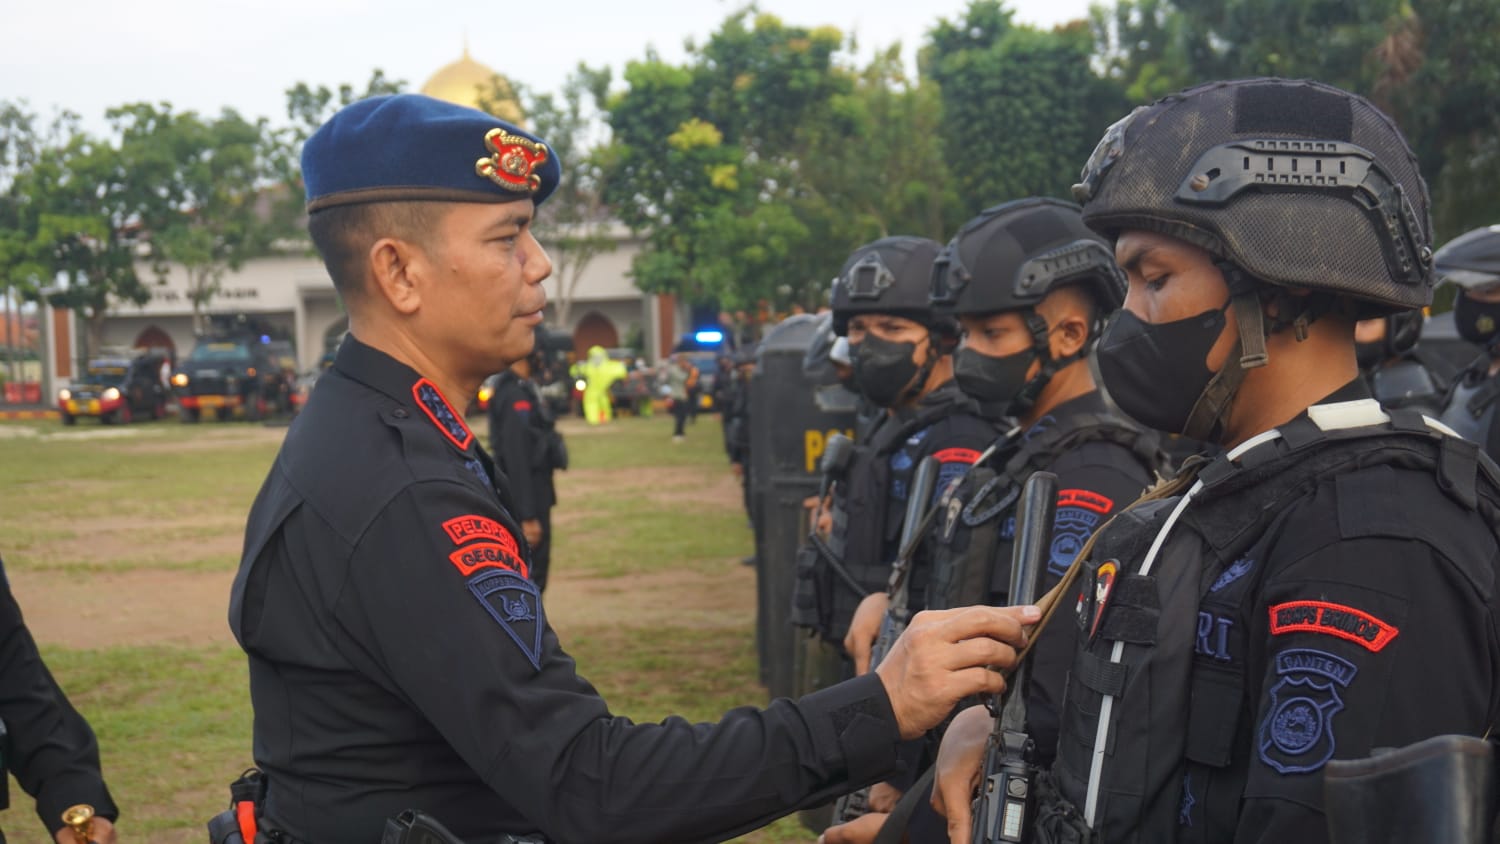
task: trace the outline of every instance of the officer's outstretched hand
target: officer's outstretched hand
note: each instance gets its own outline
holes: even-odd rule
[[[944,735],[936,762],[936,771],[931,802],[935,811],[946,817],[950,844],[969,844],[972,826],[972,803],[982,772],[987,739],[993,728],[993,717],[984,706],[972,706],[956,715]]]
[[[918,613],[874,672],[884,684],[903,739],[917,738],[940,723],[964,697],[983,693],[998,694],[1006,688],[1003,676],[988,667],[1011,668],[1027,638],[1022,626],[1033,624],[1041,618],[1041,610],[1035,606],[1003,607],[974,606],[965,608]]]
[[[854,613],[844,641],[844,647],[854,661],[856,675],[862,675],[869,672],[873,646],[879,635],[882,623],[889,606],[889,596],[883,592],[874,592],[863,599]]]

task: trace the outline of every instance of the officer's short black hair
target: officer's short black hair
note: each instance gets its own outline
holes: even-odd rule
[[[363,295],[369,248],[380,238],[394,237],[429,248],[435,224],[451,204],[435,201],[399,201],[341,205],[318,210],[309,215],[308,230],[314,245],[321,257],[337,291],[346,303]]]

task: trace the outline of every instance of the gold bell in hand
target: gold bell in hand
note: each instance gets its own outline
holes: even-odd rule
[[[90,844],[92,836],[94,809],[90,804],[78,804],[69,808],[62,813],[62,819],[66,825],[72,828],[78,844]]]

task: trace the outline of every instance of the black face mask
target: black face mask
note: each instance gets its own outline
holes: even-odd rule
[[[888,408],[899,404],[908,392],[921,367],[914,360],[917,343],[896,343],[868,334],[861,342],[850,346],[855,382],[860,393],[879,406]]]
[[[964,346],[955,354],[954,375],[958,386],[965,394],[984,405],[1005,412],[1027,383],[1027,372],[1037,357],[1036,348],[1029,348],[1017,353],[999,356],[986,355]]]
[[[1371,371],[1387,357],[1386,345],[1383,340],[1375,342],[1356,342],[1355,346],[1356,350],[1357,365],[1363,371]]]
[[[1467,341],[1489,348],[1495,344],[1500,335],[1500,303],[1489,303],[1481,302],[1461,293],[1455,301],[1454,314],[1455,326],[1460,336]]]
[[[1106,389],[1123,412],[1147,427],[1170,433],[1183,433],[1193,408],[1215,374],[1206,367],[1206,357],[1222,333],[1226,323],[1226,305],[1186,319],[1157,324],[1145,322],[1127,310],[1120,311],[1103,332],[1097,351],[1100,372]]]

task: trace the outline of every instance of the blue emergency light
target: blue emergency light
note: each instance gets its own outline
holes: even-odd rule
[[[694,335],[695,341],[702,344],[715,344],[723,342],[724,336],[722,331],[711,329],[697,331]]]

